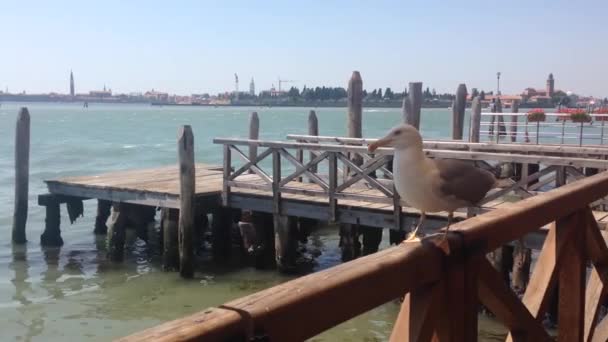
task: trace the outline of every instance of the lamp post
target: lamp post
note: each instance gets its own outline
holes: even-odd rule
[[[501,72],[497,72],[497,96],[500,95],[500,80]]]

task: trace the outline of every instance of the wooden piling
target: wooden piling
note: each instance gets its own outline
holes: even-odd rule
[[[233,221],[233,214],[232,209],[225,207],[221,207],[213,212],[212,219],[212,253],[213,257],[216,262],[225,262],[230,255],[231,251],[231,236]]]
[[[362,138],[362,104],[363,94],[362,81],[359,71],[354,71],[348,86],[348,137],[353,138]],[[357,252],[359,244],[359,235],[355,225],[351,224],[340,224],[340,245],[342,249],[343,260],[349,260],[359,256],[360,252]],[[349,158],[356,165],[361,165],[363,161],[360,155],[354,154],[349,154]],[[344,179],[348,178],[351,173],[348,167],[344,167],[345,172]]]
[[[318,121],[316,114],[314,110],[310,110],[308,118],[308,135],[314,136],[318,136],[319,134]],[[309,155],[309,160],[313,160],[315,158],[315,154],[311,151]],[[317,171],[317,165],[314,165],[310,170],[311,172],[316,173]]]
[[[45,206],[46,217],[45,218],[45,228],[40,237],[40,245],[47,247],[57,247],[63,245],[63,240],[61,236],[60,223],[61,219],[60,210],[60,201],[53,195],[45,195],[43,196],[39,196],[39,205]]]
[[[178,147],[180,178],[180,202],[179,225],[179,234],[178,238],[179,244],[180,266],[180,273],[182,277],[191,278],[194,273],[194,252],[193,248],[194,232],[194,205],[195,183],[194,146],[194,139],[192,130],[189,124],[181,127],[178,133]]]
[[[254,111],[250,114],[249,129],[249,140],[258,140],[259,136],[259,120],[258,113]],[[249,158],[252,162],[257,156],[257,146],[251,145],[249,147]],[[253,170],[249,170],[250,173],[253,173]]]
[[[363,92],[361,75],[358,71],[354,71],[348,85],[348,98],[347,102],[348,106],[348,118],[347,116],[348,137],[353,138],[362,138],[362,108]],[[363,163],[361,156],[355,154],[348,157],[357,165],[361,165]],[[345,167],[345,178],[350,174],[349,168]]]
[[[463,136],[464,124],[464,118],[466,106],[467,89],[465,84],[460,84],[457,89],[456,94],[455,100],[453,104],[452,111],[453,116],[452,121],[452,139],[457,140],[462,140]]]
[[[118,262],[122,261],[124,258],[124,249],[126,238],[126,226],[128,218],[128,205],[124,203],[114,203],[112,206],[112,211],[110,223],[108,227],[108,256],[111,261]]]
[[[512,115],[511,117],[510,134],[511,138],[511,142],[516,142],[517,138],[517,132],[518,116],[516,115]],[[511,109],[511,113],[518,113],[519,107],[519,101],[515,100],[512,103]]]
[[[308,118],[308,135],[313,136],[319,136],[318,119],[314,110],[310,110]],[[299,220],[300,224],[300,230],[303,231],[305,236],[309,235],[310,231],[316,227],[318,223],[315,219],[303,218],[302,216]],[[317,173],[318,168],[316,164],[310,168],[310,172]],[[310,152],[308,157],[310,162],[312,160],[317,156],[312,152]]]
[[[410,82],[408,96],[404,99],[403,106],[402,110],[405,118],[405,122],[419,129],[420,129],[420,117],[422,102],[422,82]]]
[[[524,293],[527,287],[530,278],[531,254],[531,249],[526,247],[523,240],[518,240],[515,245],[513,253],[513,265],[511,281],[511,286],[516,294],[520,295]]]
[[[472,102],[472,108],[470,128],[470,134],[469,141],[471,142],[478,143],[480,140],[480,135],[481,113],[481,101],[479,96],[476,96]]]
[[[361,252],[363,256],[371,254],[376,252],[379,250],[379,246],[382,240],[383,231],[381,228],[364,226],[361,229],[361,233],[363,237],[362,240],[362,252]]]
[[[179,258],[178,235],[178,231],[179,209],[161,208],[161,233],[163,242],[162,265],[163,270],[169,271],[179,270]]]
[[[29,172],[30,135],[30,116],[27,107],[22,107],[19,112],[16,123],[15,142],[15,189],[14,210],[12,232],[12,239],[13,243],[21,244],[27,242],[25,231],[28,211]]]
[[[289,271],[293,268],[295,251],[296,246],[291,243],[294,237],[293,224],[290,218],[281,213],[281,194],[280,190],[281,172],[281,160],[279,152],[275,150],[273,152],[273,181],[272,185],[273,195],[273,202],[272,206],[273,222],[275,241],[275,257],[277,268],[283,272]]]
[[[505,284],[509,285],[510,281],[509,274],[512,269],[513,265],[513,251],[511,247],[507,245],[498,248],[492,252],[488,254],[488,258],[493,267],[500,273]]]
[[[275,242],[273,230],[273,215],[271,214],[260,212],[253,212],[251,218],[260,244],[257,248],[257,251],[255,257],[255,267],[259,269],[264,269],[274,267],[276,262],[275,255],[275,248],[274,246]]]
[[[347,102],[348,106],[348,120],[347,124],[348,130],[348,137],[358,138],[362,138],[362,106],[363,92],[361,75],[358,71],[354,71],[348,84],[348,98]]]
[[[97,207],[97,212],[94,231],[95,235],[103,235],[107,234],[107,220],[110,216],[112,203],[106,200],[98,200]]]
[[[346,262],[358,258],[361,254],[361,244],[359,238],[359,226],[355,224],[340,224],[340,239],[339,246],[342,252],[341,261]]]
[[[279,215],[273,214],[273,223],[275,235],[275,255],[276,265],[279,271],[284,272],[290,272],[294,270],[295,266],[295,260],[297,245],[296,235],[297,231],[297,221],[294,217],[283,215]]]

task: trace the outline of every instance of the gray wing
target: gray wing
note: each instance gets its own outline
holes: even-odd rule
[[[491,172],[476,167],[472,164],[464,161],[452,159],[436,159],[434,160],[439,170],[441,180],[439,189],[443,195],[449,196],[453,196],[473,206],[483,199],[489,190],[493,188],[497,180]]]

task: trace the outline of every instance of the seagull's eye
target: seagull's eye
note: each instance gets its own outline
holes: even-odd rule
[[[399,135],[402,133],[400,132],[402,131],[398,130],[394,132],[394,135]]]

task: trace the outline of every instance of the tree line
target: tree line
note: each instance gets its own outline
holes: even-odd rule
[[[301,91],[298,87],[292,87],[285,93],[281,96],[292,98],[294,100],[299,99],[309,101],[327,101],[331,100],[336,101],[347,99],[348,94],[346,89],[342,87],[327,87],[323,86],[311,87],[304,86]],[[378,101],[401,100],[408,95],[406,89],[402,92],[395,92],[389,87],[381,88],[369,90],[365,89],[363,91],[364,100],[369,101]],[[431,100],[435,99],[440,100],[453,100],[456,95],[446,93],[442,94],[438,94],[435,90],[428,87],[423,91],[423,100]],[[268,93],[264,96],[270,96]]]

